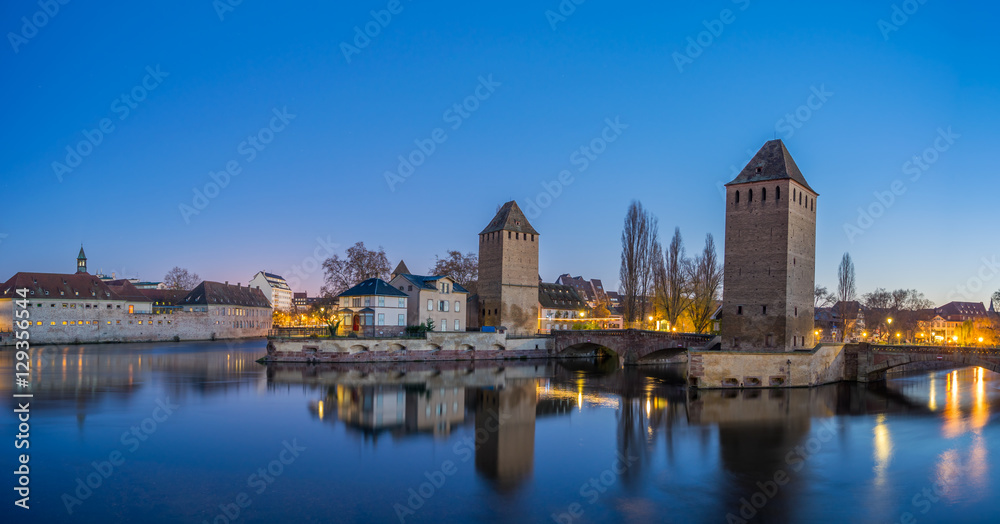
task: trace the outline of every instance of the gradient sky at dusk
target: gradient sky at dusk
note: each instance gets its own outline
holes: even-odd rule
[[[860,293],[879,287],[917,287],[933,300],[986,300],[1000,285],[996,152],[1000,141],[999,9],[995,4],[928,1],[885,39],[878,20],[892,23],[893,2],[763,2],[751,0],[674,3],[586,1],[554,29],[546,10],[559,10],[559,0],[474,3],[403,1],[402,9],[369,44],[347,60],[340,46],[390,2],[243,2],[220,18],[210,0],[142,4],[69,2],[30,38],[10,43],[39,9],[37,1],[5,1],[0,12],[5,39],[0,54],[6,110],[0,137],[0,175],[5,209],[0,218],[0,280],[18,271],[71,272],[80,243],[84,242],[92,270],[158,280],[175,264],[193,270],[205,279],[247,282],[260,268],[288,275],[331,241],[344,248],[358,241],[384,246],[393,264],[403,257],[412,271],[422,272],[449,249],[477,250],[477,236],[501,202],[515,198],[525,209],[565,169],[575,178],[532,222],[541,233],[541,275],[547,282],[566,272],[617,283],[621,223],[630,200],[638,198],[659,217],[662,237],[679,225],[693,254],[711,232],[722,250],[724,210],[720,189],[767,139],[782,138],[819,197],[817,282],[834,288],[837,262],[849,250],[856,261]],[[242,171],[203,210],[185,220],[179,208],[231,161]],[[72,172],[58,178],[51,167],[107,117],[115,127]],[[440,127],[436,151],[392,192],[384,175]],[[252,160],[240,145],[284,108],[294,116]],[[853,239],[844,230],[898,181],[904,193]],[[602,135],[607,118],[629,126],[585,168],[574,152]],[[915,172],[906,163],[935,145],[940,129],[958,135],[927,169]],[[679,72],[674,57],[706,30],[706,23],[721,33]],[[498,82],[460,122],[447,110],[475,93],[482,77]],[[119,97],[142,85],[148,68],[167,74],[130,108]],[[313,295],[323,281],[317,270],[301,285]],[[959,290],[979,274],[987,282],[976,292]],[[730,23],[713,23],[728,8]],[[808,117],[790,126],[786,114]]]

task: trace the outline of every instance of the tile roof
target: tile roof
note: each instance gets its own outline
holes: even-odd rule
[[[539,234],[530,224],[525,216],[515,201],[510,201],[503,205],[489,224],[480,234],[490,233],[504,230],[537,235]]]
[[[553,309],[584,309],[587,307],[585,302],[572,286],[550,283],[539,283],[539,302],[542,308]]]
[[[402,275],[409,274],[410,271],[402,260],[398,264],[395,269],[392,273],[392,275]]]
[[[85,273],[61,274],[19,272],[13,276],[0,287],[0,298],[20,298],[16,293],[17,289],[26,288],[35,292],[27,298],[95,298],[101,300],[123,300],[96,276]]]
[[[965,320],[970,320],[973,318],[980,318],[988,316],[986,308],[983,303],[957,302],[950,303],[935,309],[936,314],[946,319],[951,320],[958,318]]]
[[[422,289],[431,290],[436,290],[437,288],[436,282],[443,278],[452,278],[445,275],[426,276],[407,274],[399,274],[398,276],[405,278]],[[453,292],[462,293],[469,293],[466,289],[452,279],[453,284],[452,285]]]
[[[128,280],[121,280],[105,281],[104,283],[113,293],[118,295],[123,300],[138,302],[152,302],[150,298]]]
[[[271,306],[268,300],[260,289],[231,285],[209,281],[203,281],[191,291],[180,301],[178,305],[230,305],[246,307],[255,307],[270,308]]]
[[[791,179],[816,194],[807,182],[782,141],[779,139],[766,142],[736,178],[726,185],[734,185],[774,180]]]
[[[375,296],[379,295],[390,296],[407,297],[408,295],[392,286],[379,278],[373,278],[364,281],[357,285],[336,296],[338,297],[369,296]]]

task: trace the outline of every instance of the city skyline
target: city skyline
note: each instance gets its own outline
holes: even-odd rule
[[[91,270],[158,281],[173,266],[185,267],[208,280],[246,282],[262,268],[285,276],[334,244],[340,252],[360,240],[421,272],[449,250],[476,252],[476,234],[502,202],[517,200],[541,235],[539,269],[545,282],[567,272],[601,280],[616,289],[622,220],[630,199],[637,198],[658,216],[663,239],[680,226],[690,254],[699,251],[706,233],[714,234],[721,253],[725,207],[720,189],[765,141],[781,137],[818,193],[817,284],[834,288],[839,257],[849,250],[857,263],[859,293],[885,288],[917,288],[938,305],[955,300],[986,303],[999,286],[991,150],[999,108],[997,72],[984,68],[998,39],[981,20],[943,4],[923,4],[900,25],[891,6],[850,2],[834,6],[766,5],[740,0],[702,6],[638,7],[641,18],[598,3],[584,3],[561,15],[558,3],[450,8],[405,2],[387,20],[388,1],[352,6],[288,6],[280,13],[255,5],[150,8],[138,22],[125,13],[68,4],[24,42],[12,41],[0,59],[15,80],[3,88],[15,101],[0,158],[9,210],[0,227],[0,279],[21,271],[70,272],[79,242],[86,246]],[[8,31],[25,34],[20,17],[32,18],[36,3],[3,7]],[[297,291],[318,292],[323,272],[315,270]],[[421,159],[411,176],[400,156]],[[379,28],[376,36],[358,37],[372,22]],[[81,155],[76,168],[67,146]],[[226,186],[211,196],[210,183]]]

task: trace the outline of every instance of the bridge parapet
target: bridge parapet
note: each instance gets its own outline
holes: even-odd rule
[[[554,341],[554,351],[557,355],[566,351],[575,349],[594,350],[598,347],[608,348],[621,356],[629,363],[635,363],[653,353],[670,349],[683,351],[693,348],[699,349],[703,348],[715,339],[714,335],[709,335],[628,329],[626,330],[598,330],[556,331],[552,333]]]

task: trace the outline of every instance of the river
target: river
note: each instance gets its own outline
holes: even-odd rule
[[[1000,379],[979,368],[916,372],[875,385],[839,384],[810,389],[743,391],[696,391],[683,388],[682,367],[619,368],[616,361],[532,361],[348,365],[257,364],[265,350],[263,341],[69,346],[33,350],[30,409],[30,510],[13,506],[15,476],[6,474],[3,522],[241,522],[745,522],[1000,522],[998,462]],[[0,352],[0,392],[8,402],[0,431],[6,444],[0,456],[5,472],[16,470],[12,351]]]

